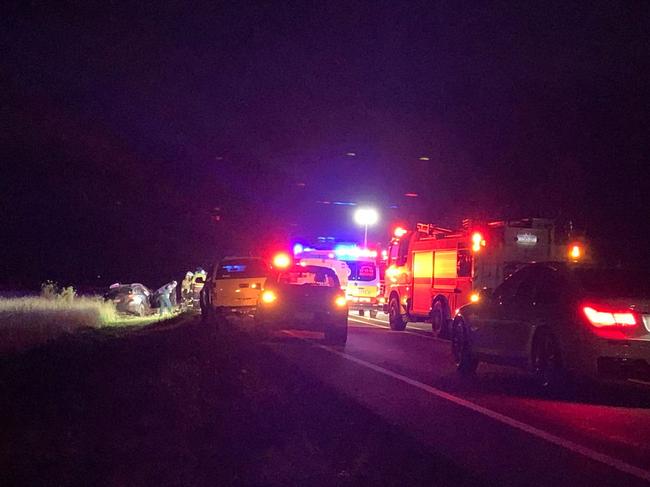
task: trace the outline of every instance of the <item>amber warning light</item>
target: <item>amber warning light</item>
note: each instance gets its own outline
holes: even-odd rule
[[[574,261],[580,260],[583,256],[584,254],[584,250],[581,244],[577,243],[574,243],[569,246],[569,257]]]
[[[481,247],[485,247],[486,243],[486,242],[483,237],[483,236],[480,232],[477,232],[473,233],[471,238],[472,242],[472,249],[475,253],[481,250]]]

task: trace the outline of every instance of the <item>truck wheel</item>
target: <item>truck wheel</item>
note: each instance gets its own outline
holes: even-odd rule
[[[401,312],[400,306],[399,302],[397,298],[393,296],[390,300],[389,305],[389,322],[391,330],[398,331],[403,331],[406,326],[406,322]]]
[[[378,313],[376,310],[370,310],[369,312],[370,318],[376,318]]]
[[[451,338],[451,332],[449,324],[449,314],[445,303],[441,299],[436,299],[433,304],[430,315],[432,326],[432,332],[441,338]]]
[[[360,316],[364,316],[365,314],[365,310],[361,309],[359,310],[358,311],[358,315]]]
[[[476,371],[479,361],[472,352],[471,341],[468,328],[461,318],[457,318],[453,323],[451,344],[452,342],[452,352],[458,372],[463,375],[471,375]]]

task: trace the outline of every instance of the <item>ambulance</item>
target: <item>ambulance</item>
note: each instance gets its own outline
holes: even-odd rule
[[[348,265],[349,271],[346,293],[349,309],[357,311],[360,316],[364,316],[367,311],[371,318],[376,318],[378,312],[383,310],[385,300],[382,291],[383,269],[377,258],[377,251],[352,245],[339,245],[333,250],[336,256]]]

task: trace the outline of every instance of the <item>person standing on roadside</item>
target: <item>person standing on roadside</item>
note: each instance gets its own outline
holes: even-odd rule
[[[159,288],[157,292],[159,301],[159,315],[162,316],[167,312],[172,313],[172,305],[170,297],[172,292],[176,287],[176,281],[172,281]]]
[[[177,305],[177,281],[173,280],[168,285],[170,289],[170,302],[173,310]]]

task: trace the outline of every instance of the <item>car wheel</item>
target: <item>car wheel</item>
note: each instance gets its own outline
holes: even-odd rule
[[[458,372],[464,375],[472,375],[476,370],[479,362],[472,351],[470,334],[468,328],[462,319],[457,318],[453,324],[451,343],[452,345],[452,352]]]
[[[371,318],[376,318],[378,313],[376,310],[371,310],[370,309],[369,314]]]
[[[346,343],[347,340],[348,330],[347,322],[344,327],[340,327],[332,326],[325,329],[324,336],[325,341],[329,344],[336,345],[342,345]]]
[[[138,308],[138,313],[137,311],[138,316],[142,317],[146,316],[146,310],[145,305],[141,303]]]
[[[538,331],[534,338],[531,355],[531,360],[534,377],[539,386],[548,390],[560,388],[564,382],[560,351],[554,336],[551,332],[542,329]]]
[[[394,295],[390,300],[389,305],[389,322],[391,330],[398,331],[403,331],[406,326],[406,322],[402,316],[399,301]]]
[[[363,309],[359,309],[361,310],[358,310],[358,315],[363,317],[365,315],[365,311]]]

